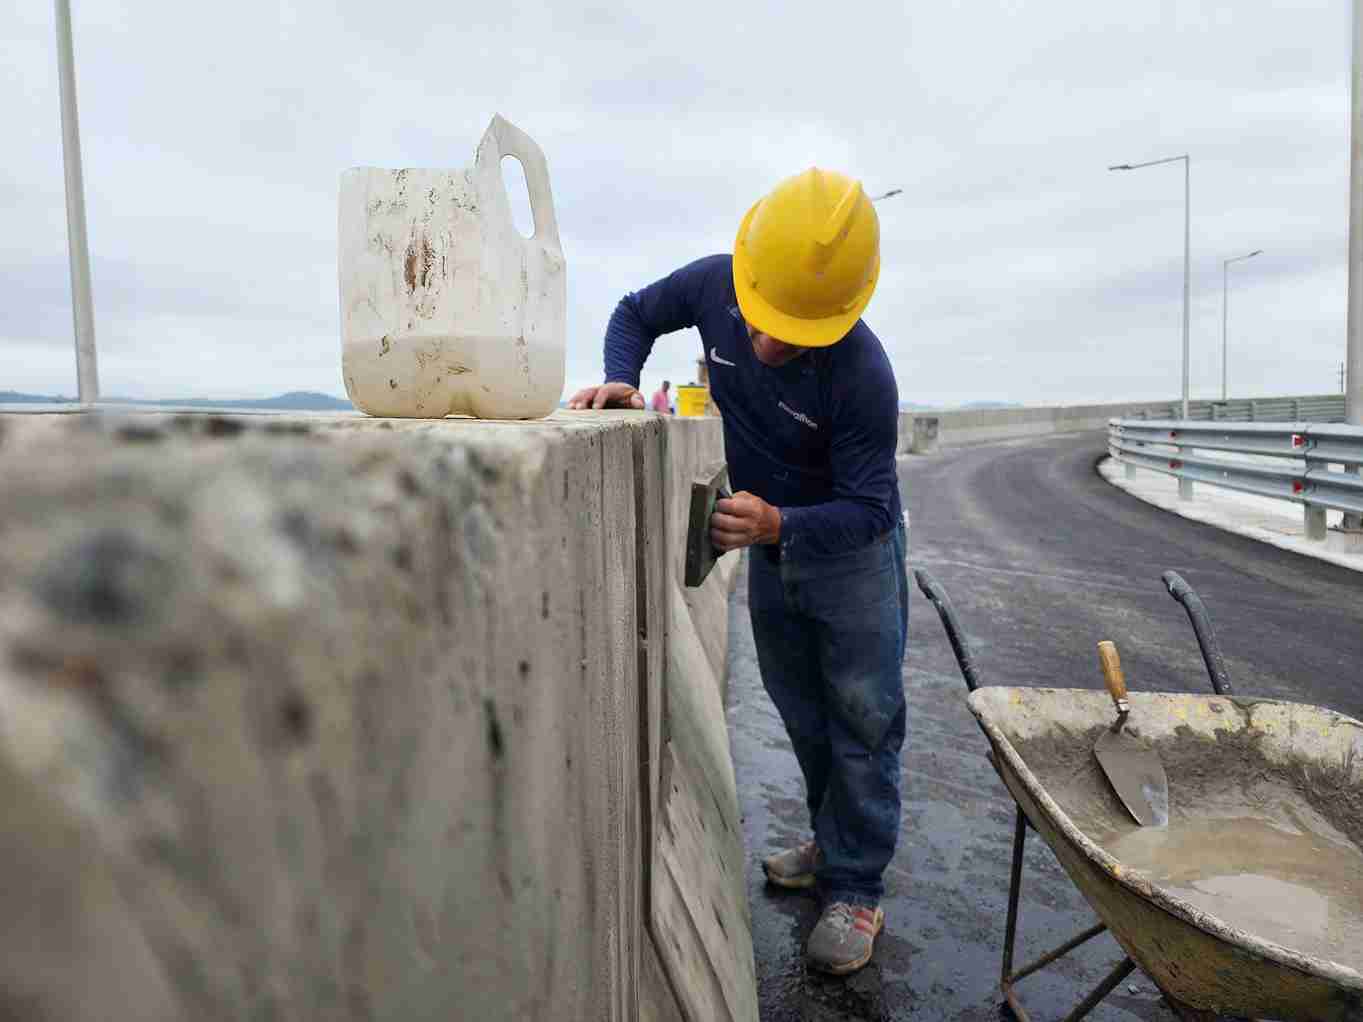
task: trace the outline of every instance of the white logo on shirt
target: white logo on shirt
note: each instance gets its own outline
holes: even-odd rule
[[[808,416],[791,408],[783,401],[779,401],[777,406],[796,420],[812,429],[817,430],[819,427],[817,423]]]
[[[712,346],[711,353],[710,351],[711,358],[715,363],[731,367],[736,367],[736,363],[725,359],[718,354],[717,346]]]

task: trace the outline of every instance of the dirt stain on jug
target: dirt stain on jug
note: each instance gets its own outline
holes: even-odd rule
[[[425,289],[429,287],[434,263],[434,253],[429,241],[425,236],[410,240],[404,256],[404,278],[408,295],[414,295],[418,287]]]

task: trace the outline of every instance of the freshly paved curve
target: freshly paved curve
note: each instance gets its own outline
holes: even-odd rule
[[[1211,691],[1186,616],[1159,583],[1162,570],[1176,568],[1202,596],[1212,614],[1237,692],[1317,703],[1363,719],[1363,576],[1164,513],[1108,485],[1094,470],[1105,444],[1099,433],[953,449],[901,461],[901,480],[911,512],[910,566],[928,568],[947,588],[975,648],[984,684],[1101,687],[1094,643],[1103,638],[1116,640],[1132,687],[1176,691]],[[800,953],[818,910],[812,897],[765,888],[758,860],[765,849],[805,838],[804,789],[779,721],[760,684],[748,621],[743,578],[731,605],[729,705],[731,739],[744,815],[760,1000],[763,1020],[903,1019],[972,1022],[1010,1018],[996,994],[1015,808],[984,758],[986,743],[964,704],[965,690],[935,612],[914,587],[905,682],[909,708],[902,843],[888,875],[887,927],[870,967],[844,981],[806,973]],[[1040,840],[1032,836],[1024,874],[1018,961],[1025,962],[1091,924],[1093,915]],[[1018,987],[1037,1022],[1062,1018],[1122,954],[1106,934]],[[1089,1017],[1097,1022],[1170,1022],[1174,1017],[1138,972]]]

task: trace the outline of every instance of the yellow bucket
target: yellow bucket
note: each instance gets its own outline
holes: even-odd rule
[[[695,417],[706,415],[709,398],[709,391],[707,387],[695,386],[677,386],[677,410],[679,415]]]

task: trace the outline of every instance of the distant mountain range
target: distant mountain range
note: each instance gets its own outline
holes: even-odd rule
[[[980,410],[1022,407],[1022,405],[1013,402],[991,401],[973,401],[955,405],[925,404],[910,402],[900,402],[900,411],[951,410],[955,409],[968,410]]]
[[[235,409],[263,409],[313,411],[353,411],[354,407],[350,401],[319,392],[295,391],[268,398],[250,399],[209,399],[195,398],[150,400],[115,397],[102,398],[100,403],[168,407]],[[945,408],[986,409],[1022,407],[1016,403],[992,401],[975,401],[953,406],[912,402],[900,402],[901,411],[941,410]],[[75,397],[39,395],[0,390],[0,404],[75,404]]]
[[[303,391],[286,393],[274,397],[257,399],[161,399],[157,400],[114,397],[101,398],[101,404],[123,404],[165,407],[263,409],[317,411],[354,411],[351,402],[324,393]],[[64,396],[43,396],[10,391],[0,391],[0,404],[60,404],[75,403],[76,399]]]

